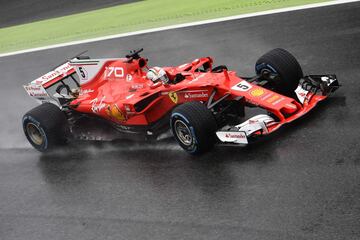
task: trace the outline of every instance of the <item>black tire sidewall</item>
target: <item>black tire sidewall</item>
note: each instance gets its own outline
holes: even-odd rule
[[[30,144],[36,149],[42,152],[46,151],[48,149],[49,143],[48,137],[46,133],[47,131],[41,126],[40,122],[30,115],[26,114],[23,118],[22,123],[23,121],[23,129],[26,137]],[[40,145],[37,144],[33,142],[28,133],[26,127],[29,123],[31,123],[37,126],[38,129],[44,138],[44,142]]]
[[[203,153],[210,150],[216,142],[216,136],[217,124],[215,118],[210,110],[203,104],[199,102],[194,101],[192,102],[187,102],[183,104],[176,107],[173,111],[170,118],[170,124],[171,130],[176,140],[183,149],[189,153],[194,155]],[[193,143],[189,146],[182,143],[175,132],[174,124],[178,118],[180,120],[189,128],[190,132],[193,139]]]
[[[69,127],[66,115],[57,105],[50,103],[44,103],[27,112],[23,117],[22,122],[24,133],[26,137],[32,146],[36,149],[42,152],[47,152],[53,150],[57,147],[62,146],[67,142],[69,135]],[[29,123],[34,124],[44,138],[44,142],[40,145],[34,143],[28,133],[26,128]]]
[[[296,59],[292,54],[285,50],[280,48],[276,48],[268,52],[259,58],[256,63],[255,68],[256,73],[258,74],[265,69],[271,72],[279,75],[279,79],[273,82],[275,88],[274,90],[280,93],[289,96],[294,96],[294,91],[298,85],[299,81],[303,76],[303,73],[300,65]]]
[[[199,150],[199,146],[194,127],[190,124],[190,121],[182,114],[177,112],[173,112],[175,113],[172,113],[170,122],[171,126],[171,130],[173,134],[174,137],[180,146],[188,152],[192,154],[194,154],[198,152]],[[177,121],[175,120],[180,120],[185,124],[186,124],[189,129],[190,129],[191,135],[193,140],[191,145],[189,146],[188,146],[184,144],[179,140],[175,131],[174,124]]]

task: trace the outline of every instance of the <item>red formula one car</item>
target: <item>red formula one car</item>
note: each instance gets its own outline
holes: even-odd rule
[[[262,136],[270,134],[282,126],[304,115],[340,86],[335,75],[315,75],[303,76],[302,70],[296,59],[284,49],[275,49],[261,56],[255,65],[256,75],[250,78],[237,76],[234,71],[229,71],[225,65],[214,67],[212,57],[200,58],[176,67],[149,68],[147,59],[139,56],[141,49],[132,52],[124,58],[110,59],[93,59],[83,56],[77,57],[61,65],[52,71],[24,86],[29,95],[43,104],[26,113],[23,118],[23,129],[28,140],[38,151],[47,151],[74,139],[97,140],[131,139],[142,140],[160,139],[170,132],[184,150],[193,154],[201,153],[209,150],[217,143],[245,145]],[[245,107],[258,110],[246,110],[253,114],[245,121]]]

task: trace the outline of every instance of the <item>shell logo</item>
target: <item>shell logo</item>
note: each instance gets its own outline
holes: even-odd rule
[[[250,92],[250,93],[252,96],[257,97],[261,96],[266,92],[262,89],[258,88],[255,89]]]
[[[126,121],[126,116],[120,109],[117,104],[113,104],[115,105],[109,106],[107,107],[106,112],[108,115],[109,116],[114,119],[118,121],[122,121],[120,122]]]

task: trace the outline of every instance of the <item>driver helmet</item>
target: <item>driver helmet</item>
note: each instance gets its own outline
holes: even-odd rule
[[[150,68],[146,75],[146,77],[152,81],[154,83],[159,81],[160,79],[164,84],[168,84],[169,82],[169,78],[166,73],[164,69],[159,67],[152,67],[154,68]]]

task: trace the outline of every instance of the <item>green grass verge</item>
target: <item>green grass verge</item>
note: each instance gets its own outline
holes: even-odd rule
[[[0,53],[8,52],[66,42],[103,36],[157,27],[202,20],[227,16],[293,6],[325,1],[327,0],[217,0],[184,0],[180,1],[164,0],[148,0],[77,14],[5,28],[0,28]]]

